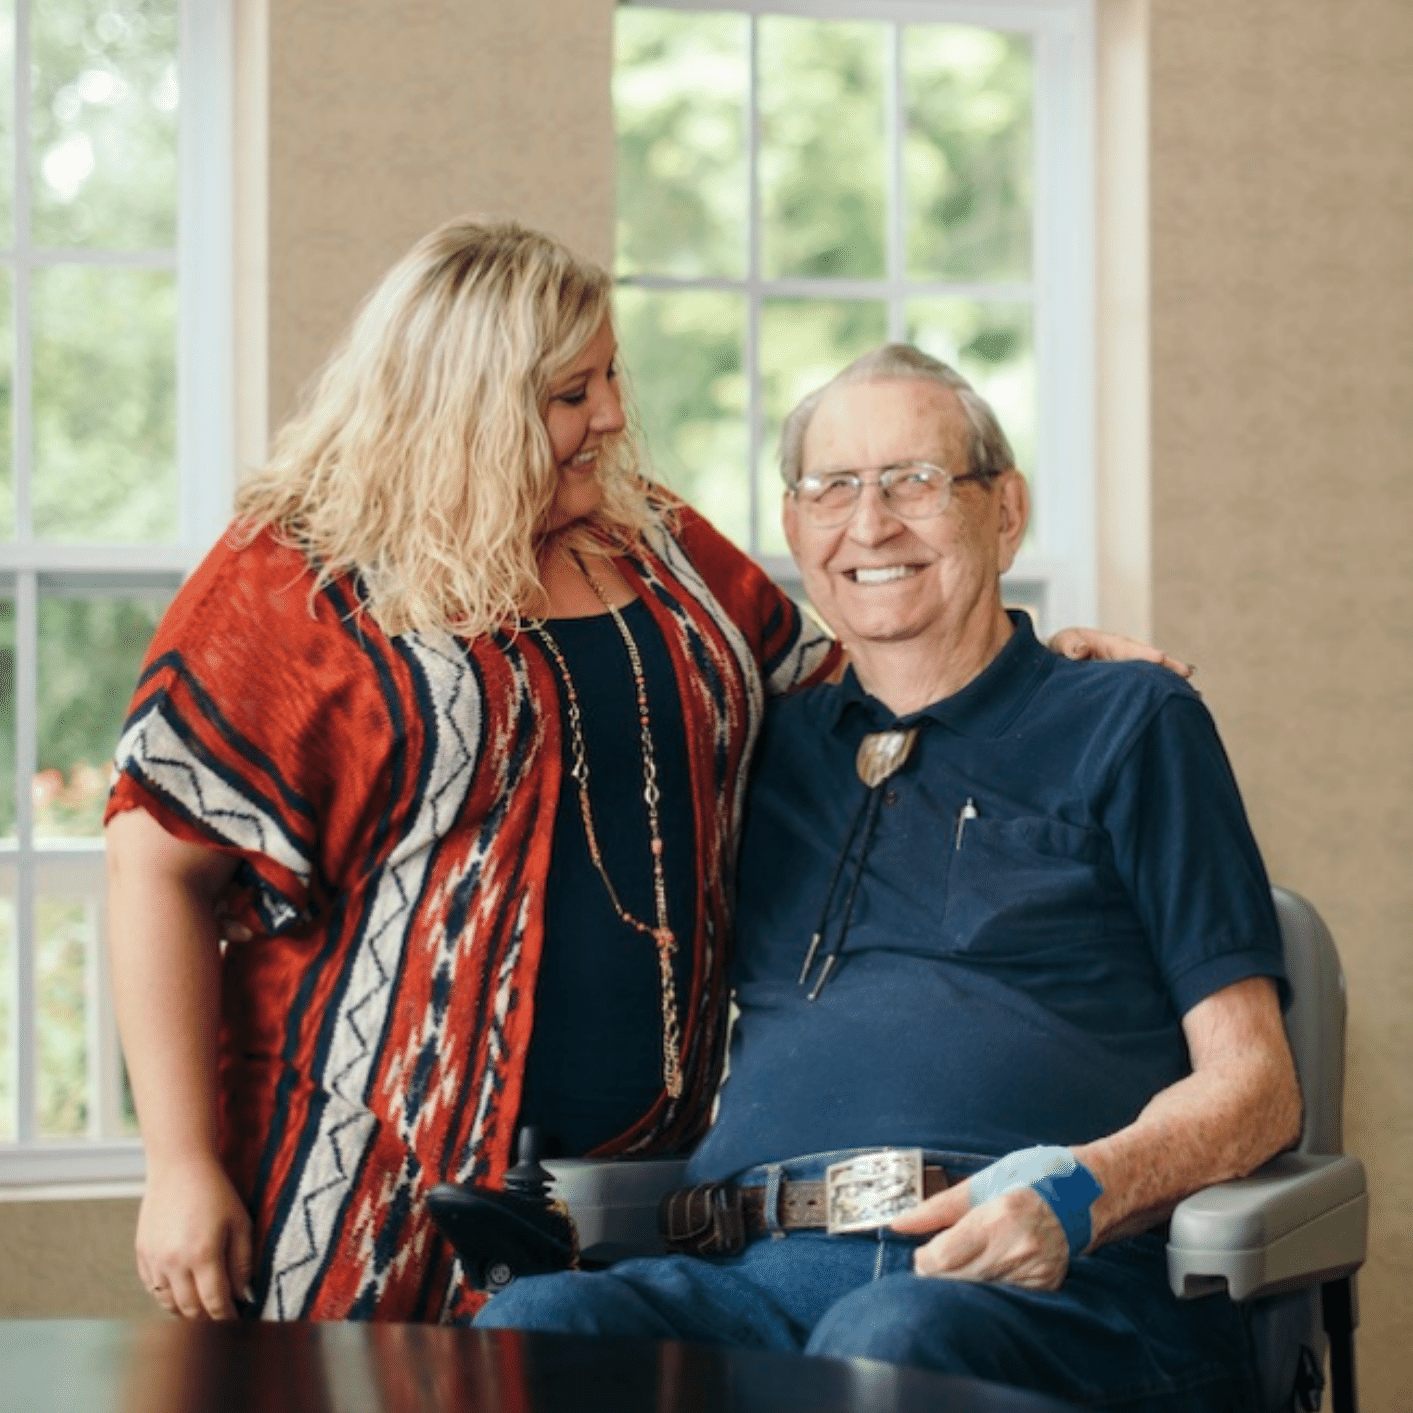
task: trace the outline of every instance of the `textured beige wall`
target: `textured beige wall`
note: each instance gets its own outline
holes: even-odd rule
[[[0,1318],[66,1318],[139,1317],[158,1313],[137,1277],[132,1250],[138,1203],[133,1198],[99,1199],[66,1201],[0,1201]]]
[[[1096,118],[1096,254],[1097,396],[1096,409],[1097,569],[1099,621],[1107,628],[1145,640],[1152,639],[1150,456],[1150,388],[1148,140],[1148,0],[1099,0],[1097,11]]]
[[[1413,1316],[1413,760],[1413,466],[1413,7],[1403,0],[1153,0],[1151,38],[1153,515],[1155,633],[1167,647],[1199,663],[1201,684],[1220,721],[1274,878],[1307,893],[1328,919],[1344,956],[1351,999],[1346,1143],[1369,1167],[1373,1206],[1370,1261],[1361,1283],[1364,1408],[1413,1408],[1404,1362]]]
[[[469,210],[510,215],[553,232],[588,257],[607,262],[611,254],[614,194],[610,76],[612,0],[262,0],[269,8],[269,375],[271,427],[289,411],[296,389],[322,361],[361,297],[414,239],[448,217]]]

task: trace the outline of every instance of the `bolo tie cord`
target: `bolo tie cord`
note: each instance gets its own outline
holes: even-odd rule
[[[825,954],[820,972],[807,997],[810,1002],[816,1000],[838,962],[849,926],[863,875],[885,783],[881,781],[868,790],[852,818],[845,842],[832,872],[818,924],[812,936],[798,982],[801,987],[807,982],[826,930],[829,913],[847,859],[862,819],[863,825],[859,855],[847,897],[841,923],[833,941]]]

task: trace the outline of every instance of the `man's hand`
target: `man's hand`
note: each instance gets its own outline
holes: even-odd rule
[[[1048,645],[1053,652],[1074,660],[1117,661],[1140,660],[1159,664],[1187,680],[1194,674],[1194,668],[1152,646],[1122,635],[1089,628],[1070,627],[1059,631],[1050,638]]]
[[[935,1195],[893,1221],[892,1229],[902,1234],[940,1233],[914,1253],[914,1270],[921,1276],[1005,1283],[1034,1289],[1055,1290],[1061,1286],[1069,1267],[1069,1244],[1063,1227],[1045,1200],[1029,1187],[1018,1189],[971,1208],[967,1181]]]
[[[250,1219],[218,1160],[201,1157],[162,1165],[151,1163],[138,1223],[136,1250],[139,1274],[155,1300],[170,1313],[194,1319],[233,1319],[236,1315],[235,1297],[245,1295],[250,1275],[252,1227]]]

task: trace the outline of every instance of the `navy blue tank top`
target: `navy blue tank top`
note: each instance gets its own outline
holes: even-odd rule
[[[662,1091],[662,1000],[656,944],[617,916],[589,853],[576,783],[569,773],[572,751],[565,687],[557,668],[565,759],[546,892],[544,949],[536,985],[533,1035],[525,1071],[519,1122],[540,1127],[550,1156],[580,1156],[620,1135],[646,1114]],[[627,649],[610,614],[549,621],[545,626],[565,659],[579,702],[588,763],[591,810],[602,858],[623,906],[638,920],[655,925],[649,829],[635,687]],[[621,611],[643,662],[660,796],[659,813],[670,924],[679,943],[674,969],[679,1017],[684,1024],[690,995],[696,904],[695,828],[684,723],[672,663],[660,631],[647,608],[637,599]]]

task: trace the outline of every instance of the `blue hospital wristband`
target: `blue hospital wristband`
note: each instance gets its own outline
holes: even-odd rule
[[[969,1187],[969,1205],[974,1206],[1023,1187],[1031,1187],[1053,1211],[1066,1235],[1071,1259],[1083,1252],[1092,1238],[1091,1208],[1104,1189],[1090,1170],[1075,1159],[1068,1149],[1056,1146],[1038,1146],[1010,1153],[971,1177]]]

